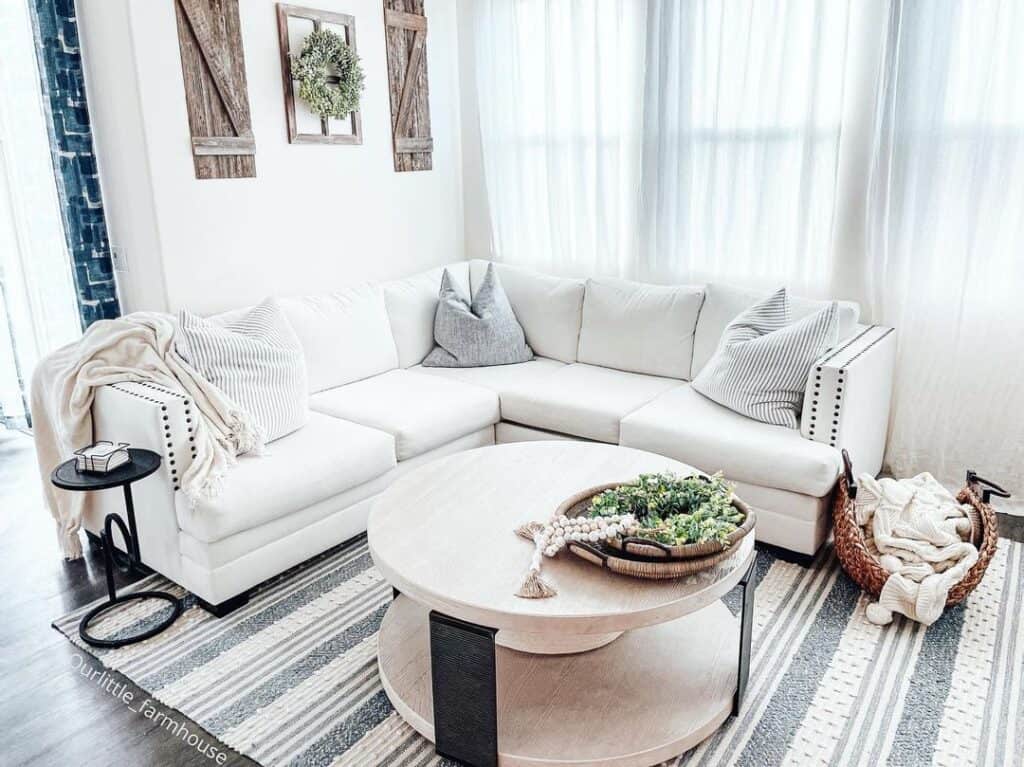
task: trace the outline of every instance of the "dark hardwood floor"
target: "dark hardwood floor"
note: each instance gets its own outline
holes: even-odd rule
[[[215,763],[75,670],[79,662],[89,669],[101,667],[91,656],[77,649],[49,625],[56,617],[105,594],[102,558],[87,547],[87,557],[68,563],[59,556],[52,522],[42,507],[39,481],[31,440],[23,434],[0,430],[0,661],[0,765],[207,765]],[[1002,535],[1024,541],[1024,517],[1000,515]],[[161,711],[210,741],[211,736],[179,712],[156,704]],[[136,705],[148,696],[119,674],[112,672],[115,679],[134,692]],[[247,758],[229,751],[228,765],[256,764]]]
[[[0,734],[0,765],[204,765],[218,764],[126,704],[77,670],[79,663],[86,669],[102,668],[89,654],[82,652],[50,626],[52,619],[105,594],[102,557],[86,546],[87,557],[67,563],[60,556],[51,519],[42,506],[40,484],[30,437],[0,429]],[[181,713],[156,703],[156,708],[211,743],[212,737]],[[119,673],[109,672],[134,693],[134,709],[148,696]],[[255,765],[253,761],[228,750],[227,765]]]

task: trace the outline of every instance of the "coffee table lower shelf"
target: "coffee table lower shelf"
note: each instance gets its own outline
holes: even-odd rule
[[[564,765],[602,767],[647,767],[691,749],[715,731],[732,713],[737,686],[737,652],[741,622],[718,600],[711,605],[674,621],[630,631],[598,649],[569,655],[540,655],[514,651],[488,641],[474,648],[470,640],[464,650],[467,655],[494,647],[494,680],[482,680],[483,687],[495,684],[497,712],[497,764],[507,767]],[[430,609],[400,594],[388,609],[379,632],[379,670],[384,690],[401,717],[422,735],[436,744],[431,669]],[[455,679],[453,684],[480,688],[481,679]],[[464,666],[471,667],[476,662],[468,658]]]

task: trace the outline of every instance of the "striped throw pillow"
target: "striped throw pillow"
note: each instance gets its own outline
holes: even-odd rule
[[[835,301],[825,308],[792,324],[787,291],[782,288],[737,316],[725,329],[715,354],[692,382],[693,389],[712,400],[736,412],[765,423],[797,429],[809,370],[816,360],[838,341],[838,305]]]
[[[256,422],[261,442],[269,442],[299,429],[306,423],[308,415],[308,388],[304,355],[299,341],[275,300],[269,298],[250,311],[227,320],[205,319],[183,309],[179,313],[180,334],[178,344],[179,351],[204,378],[222,391]]]

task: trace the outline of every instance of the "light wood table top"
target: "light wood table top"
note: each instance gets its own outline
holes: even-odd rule
[[[739,582],[754,557],[754,535],[744,538],[733,557],[698,575],[663,581],[640,580],[611,573],[564,551],[554,558],[545,558],[542,575],[559,593],[548,599],[525,599],[514,596],[530,563],[533,545],[515,535],[515,528],[527,522],[547,520],[562,501],[577,492],[602,483],[633,480],[640,473],[672,471],[684,476],[697,471],[688,465],[649,452],[605,444],[559,441],[515,443],[477,449],[433,461],[397,480],[375,503],[368,524],[369,547],[375,563],[388,582],[418,603],[462,620],[513,632],[545,634],[598,634],[624,631],[669,621],[712,604]]]

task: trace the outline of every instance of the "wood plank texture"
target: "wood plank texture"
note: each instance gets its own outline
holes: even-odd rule
[[[537,655],[496,648],[499,764],[503,767],[548,767],[568,764],[609,767],[644,767],[667,760],[704,740],[729,717],[736,683],[736,649],[738,645],[738,622],[719,600],[699,612],[662,624],[629,632],[609,644],[589,652],[564,655]],[[389,699],[403,719],[430,741],[435,739],[430,646],[426,608],[402,593],[389,607],[378,633],[380,679]]]
[[[429,108],[429,93],[426,54],[427,21],[423,9],[423,0],[384,0],[385,29],[395,171],[432,170],[432,147]]]
[[[193,140],[193,153],[196,177],[200,179],[255,177],[255,145],[252,133],[240,25],[238,0],[175,0],[178,36],[190,129]],[[246,139],[233,147],[231,140]]]
[[[296,113],[296,87],[291,72],[292,56],[299,53],[290,49],[289,19],[304,19],[312,22],[315,29],[320,29],[324,23],[345,27],[345,42],[356,51],[355,16],[282,3],[277,3],[278,37],[281,61],[284,99],[289,142],[294,144],[362,145],[362,127],[360,110],[350,114],[351,134],[331,134],[328,120],[320,119],[320,133],[300,133]],[[328,76],[328,82],[337,82],[337,78]]]
[[[81,559],[65,562],[57,545],[53,522],[43,503],[35,453],[31,438],[18,432],[0,429],[0,578],[3,596],[0,629],[0,726],[5,738],[0,754],[0,765],[70,765],[93,767],[104,765],[174,765],[178,767],[215,767],[216,763],[166,727],[157,726],[137,709],[150,695],[116,671],[106,671],[111,684],[124,685],[134,696],[131,707],[96,680],[104,670],[100,661],[76,647],[49,625],[52,620],[106,594],[102,554],[88,544]],[[229,749],[185,715],[152,699],[158,711],[228,754],[225,764],[230,767],[260,767],[253,761]],[[115,572],[115,581],[119,590],[139,577]],[[98,677],[86,676],[94,670]]]

